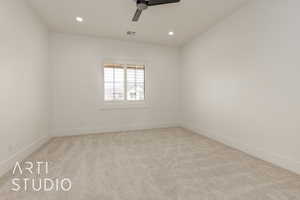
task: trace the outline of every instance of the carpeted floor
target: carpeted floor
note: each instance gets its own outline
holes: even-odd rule
[[[68,192],[15,192],[11,191],[12,185],[11,179],[15,177],[38,178],[37,175],[26,174],[12,176],[12,171],[0,179],[0,200],[113,200],[296,200],[300,199],[300,176],[244,154],[217,142],[180,128],[172,128],[168,129],[158,129],[139,131],[82,136],[66,137],[53,139],[41,149],[29,157],[26,161],[49,161],[49,172],[46,176],[43,172],[39,177],[60,178],[70,178],[72,182],[72,189]]]

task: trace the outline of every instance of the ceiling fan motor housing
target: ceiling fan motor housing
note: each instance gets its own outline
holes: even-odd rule
[[[165,4],[176,3],[180,2],[182,0],[134,0],[136,3],[137,9],[132,20],[133,22],[137,22],[139,19],[143,11],[144,10],[145,10],[150,6],[156,6]]]
[[[144,0],[137,0],[137,8],[141,10],[143,10],[147,9],[148,6],[146,1]]]

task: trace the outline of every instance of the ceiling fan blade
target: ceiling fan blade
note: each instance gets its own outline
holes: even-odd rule
[[[142,10],[141,9],[137,9],[133,18],[132,21],[137,22],[139,19],[142,12]]]
[[[149,0],[148,2],[147,0],[147,5],[149,6],[153,6],[165,4],[176,3],[180,2],[180,0]]]

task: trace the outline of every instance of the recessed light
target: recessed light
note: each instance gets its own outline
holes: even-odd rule
[[[171,30],[168,34],[169,36],[173,36],[174,34],[173,30],[172,32]]]
[[[83,18],[81,17],[76,17],[76,21],[79,22],[83,22]]]

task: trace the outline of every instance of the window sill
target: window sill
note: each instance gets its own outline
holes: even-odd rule
[[[144,109],[149,107],[149,106],[146,102],[142,101],[140,102],[104,102],[100,108],[102,110],[114,110],[131,109]]]

